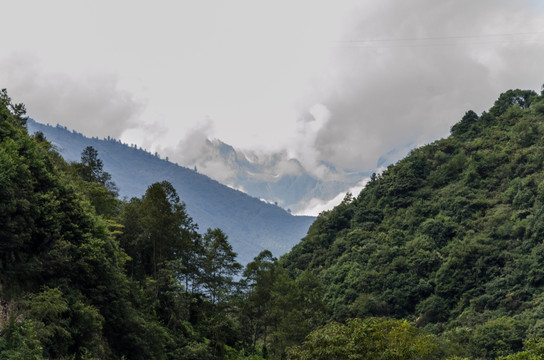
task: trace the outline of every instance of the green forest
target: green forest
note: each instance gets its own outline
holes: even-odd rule
[[[324,308],[321,299],[321,288],[315,276],[308,272],[296,279],[289,277],[269,251],[264,251],[243,269],[237,261],[226,234],[221,229],[210,229],[200,232],[173,186],[165,181],[150,185],[143,196],[124,202],[117,199],[117,189],[95,149],[88,147],[82,153],[80,162],[67,164],[40,132],[30,137],[25,129],[26,118],[24,105],[13,103],[4,89],[0,98],[0,253],[0,359],[208,359],[283,358],[288,347],[303,340],[305,335],[324,322]]]
[[[222,229],[200,229],[192,219],[176,189],[167,180],[151,184],[143,196],[124,201],[118,199],[118,189],[94,148],[86,147],[79,162],[67,163],[41,133],[27,135],[25,105],[13,103],[5,89],[0,94],[0,331],[0,359],[453,359],[544,359],[544,94],[528,90],[510,90],[500,95],[494,105],[480,116],[470,110],[451,129],[451,136],[415,150],[379,175],[373,175],[366,187],[355,197],[349,193],[335,209],[321,213],[301,242],[279,260],[264,250],[243,268]]]

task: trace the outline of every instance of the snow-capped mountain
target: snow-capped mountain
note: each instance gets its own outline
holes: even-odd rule
[[[217,139],[211,140],[207,139],[200,150],[194,158],[190,159],[185,158],[183,165],[192,168],[234,188],[241,190],[251,195],[276,204],[295,213],[304,212],[311,203],[328,201],[347,191],[371,174],[338,169],[331,164],[321,162],[318,166],[319,171],[311,171],[305,168],[299,160],[289,156],[287,152],[259,153],[254,151],[240,150]]]

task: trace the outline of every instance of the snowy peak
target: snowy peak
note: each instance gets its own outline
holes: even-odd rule
[[[217,139],[211,140],[207,138],[197,155],[190,159],[184,158],[184,165],[207,175],[227,185],[269,202],[274,203],[296,213],[304,212],[308,205],[317,201],[326,202],[346,192],[370,174],[337,169],[333,164],[323,162],[319,164],[320,174],[313,173],[304,167],[302,163],[297,159],[290,157],[286,151],[268,152],[268,153],[236,149],[232,146]]]

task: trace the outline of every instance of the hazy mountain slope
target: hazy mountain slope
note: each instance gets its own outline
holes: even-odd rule
[[[334,198],[340,193],[345,193],[350,188],[360,183],[363,178],[368,177],[370,173],[343,170],[335,168],[332,164],[322,163],[318,165],[321,176],[316,175],[307,169],[296,159],[292,158],[285,152],[259,153],[237,149],[219,140],[210,140],[206,139],[199,149],[192,152],[192,156],[178,156],[187,167],[192,168],[196,166],[199,171],[230,186],[241,189],[253,196],[277,203],[285,209],[289,209],[296,213],[306,209],[312,200],[325,202]]]
[[[405,158],[372,179],[358,196],[319,216],[301,243],[281,260],[294,275],[308,269],[316,273],[326,287],[325,298],[336,319],[358,316],[390,316],[407,318],[431,332],[442,333],[460,343],[470,356],[489,358],[521,348],[523,340],[535,337],[544,337],[544,270],[542,265],[544,260],[544,95],[539,96],[532,91],[510,90],[500,96],[491,109],[479,116],[470,110],[453,128],[451,136],[414,150]]]
[[[29,120],[27,125],[30,134],[40,130],[46,137],[68,161],[79,161],[81,152],[87,146],[93,146],[99,153],[99,157],[104,161],[104,169],[111,174],[113,180],[119,188],[121,197],[141,196],[151,183],[164,180],[170,181],[176,189],[187,206],[188,211],[203,232],[208,227],[219,227],[227,234],[234,249],[239,255],[239,262],[246,263],[264,249],[269,249],[277,256],[286,252],[304,236],[309,226],[313,221],[314,217],[293,216],[277,206],[267,204],[257,199],[223,185],[206,176],[159,158],[142,150],[130,147],[115,140],[102,140],[95,138],[88,138],[76,132],[71,132],[61,126],[53,127]]]

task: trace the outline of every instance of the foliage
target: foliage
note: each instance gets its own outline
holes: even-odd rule
[[[125,144],[118,140],[108,137],[103,139],[86,137],[82,134],[59,125],[46,125],[29,119],[27,125],[30,133],[42,132],[48,140],[57,145],[63,157],[70,162],[81,162],[81,152],[88,146],[92,146],[98,152],[98,156],[103,163],[103,169],[109,173],[119,189],[120,198],[140,198],[151,184],[161,182],[165,180],[172,184],[186,205],[186,210],[204,233],[207,228],[219,228],[229,236],[229,241],[238,255],[238,262],[244,265],[251,261],[261,250],[268,249],[276,256],[286,253],[304,236],[315,217],[305,216],[293,216],[287,211],[276,205],[267,203],[224,185],[203,174],[158,157],[141,148]],[[90,197],[89,189],[86,182],[78,189]],[[291,189],[297,192],[298,187]]]
[[[120,238],[120,243],[131,258],[130,266],[131,276],[141,280],[148,276],[157,279],[158,271],[169,262],[180,258],[187,259],[196,233],[196,226],[185,210],[185,204],[181,202],[177,192],[169,182],[165,182],[151,184],[142,199],[133,198],[130,202],[123,207],[120,216],[120,220],[123,227],[123,233]]]
[[[15,309],[0,324],[0,358],[106,358],[157,359],[166,358],[172,336],[168,333],[154,307],[146,306],[149,300],[142,296],[143,288],[126,278],[125,267],[127,257],[116,238],[119,228],[118,222],[104,220],[82,190],[83,179],[75,178],[70,166],[64,162],[42,136],[28,137],[19,108],[5,103],[7,98],[4,93],[0,110],[0,213],[3,223],[0,229],[0,304],[9,303]],[[111,199],[115,195],[110,191],[105,195]]]
[[[498,359],[503,360],[540,360],[544,358],[544,338],[536,338],[528,340],[524,344],[524,350],[517,353],[513,354],[503,357],[499,357]]]
[[[542,336],[542,306],[544,273],[540,270],[544,219],[542,190],[544,182],[544,129],[543,96],[529,90],[509,90],[501,95],[492,108],[479,116],[469,110],[459,123],[453,126],[451,136],[414,150],[408,156],[372,178],[359,195],[320,215],[309,230],[308,234],[281,262],[293,277],[311,270],[326,287],[323,299],[332,311],[331,318],[340,322],[351,317],[385,316],[408,319],[416,325],[438,335],[447,342],[450,353],[461,357],[494,358],[520,351],[524,340]]]
[[[29,320],[20,322],[16,322],[14,319],[11,319],[9,324],[2,329],[2,333],[0,337],[0,359],[26,360],[28,359],[39,360],[46,359],[42,356],[43,352],[43,348],[37,336],[35,324]]]
[[[97,213],[106,217],[111,218],[115,217],[119,211],[120,201],[116,198],[118,194],[118,190],[109,173],[103,170],[103,161],[99,158],[97,150],[88,145],[81,153],[81,162],[71,164],[71,169],[73,173],[73,182],[78,185],[80,191],[84,193],[95,209]]]
[[[233,278],[241,269],[241,265],[236,262],[236,255],[227,240],[227,236],[219,229],[208,229],[203,237],[202,246],[203,254],[201,262],[202,271],[199,282],[211,299],[212,303],[225,302],[234,283]]]
[[[433,359],[438,357],[437,343],[432,336],[423,334],[407,322],[402,320],[371,318],[364,320],[356,318],[350,320],[345,324],[332,322],[314,331],[308,335],[307,339],[302,345],[293,347],[289,351],[289,359],[297,360],[342,359]]]
[[[172,184],[166,181],[152,183],[141,198],[118,201],[115,188],[95,149],[85,148],[81,163],[66,163],[41,133],[29,138],[25,128],[24,105],[13,105],[4,90],[0,96],[0,244],[0,359],[92,359],[243,359],[376,358],[385,359],[466,358],[537,359],[543,357],[544,320],[544,244],[544,196],[544,98],[530,91],[512,90],[502,94],[492,108],[479,116],[469,111],[452,130],[452,136],[412,151],[408,156],[379,175],[374,175],[358,197],[348,195],[338,207],[319,216],[301,243],[279,261],[267,250],[248,263],[240,278],[241,267],[223,229],[209,229],[201,235]]]

